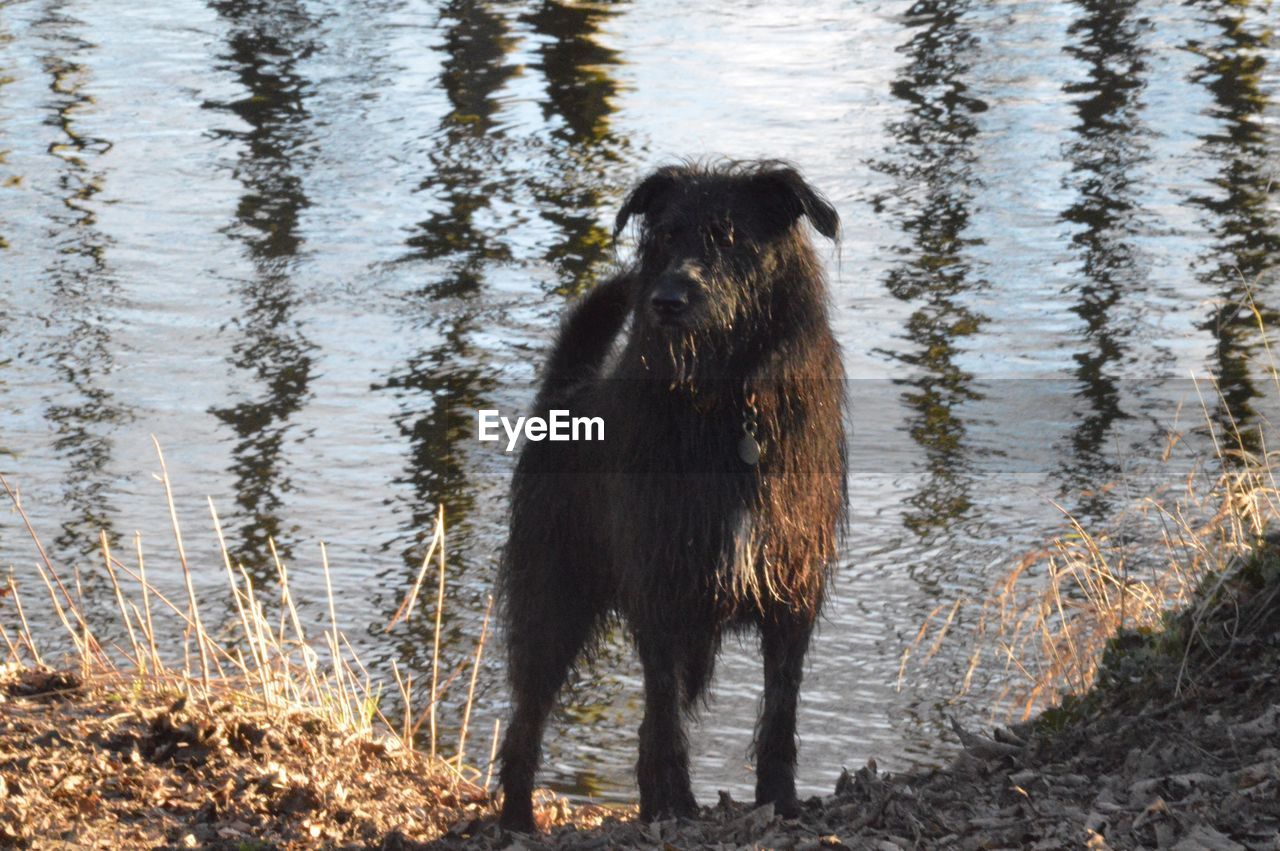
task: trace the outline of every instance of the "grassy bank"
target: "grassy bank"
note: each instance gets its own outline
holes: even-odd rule
[[[1195,458],[1182,486],[1132,499],[1105,529],[1089,529],[1064,510],[1064,531],[1018,561],[983,594],[942,603],[929,614],[903,655],[899,678],[930,674],[930,663],[943,647],[963,648],[969,663],[957,690],[957,699],[965,696],[976,681],[1004,683],[992,715],[1025,719],[1093,686],[1109,642],[1119,633],[1149,634],[1163,629],[1170,614],[1191,606],[1205,606],[1213,597],[1205,582],[1229,582],[1242,560],[1250,558],[1280,519],[1280,489],[1275,478],[1280,454],[1268,450],[1268,425],[1257,425],[1246,431],[1232,423],[1221,428],[1206,416],[1205,430],[1216,450],[1211,457]],[[1169,434],[1163,460],[1185,445],[1182,434]]]
[[[380,844],[391,833],[428,840],[458,822],[490,811],[488,762],[499,730],[488,730],[469,761],[471,703],[487,634],[488,618],[468,668],[442,673],[436,646],[428,685],[417,686],[393,666],[394,683],[375,681],[340,628],[325,549],[319,553],[328,593],[328,623],[305,626],[290,590],[288,568],[276,557],[277,585],[262,589],[230,558],[212,502],[209,519],[221,545],[221,564],[189,565],[161,454],[162,480],[169,502],[174,544],[184,579],[182,595],[166,596],[149,580],[141,545],[117,554],[102,536],[100,568],[114,593],[116,623],[91,622],[82,599],[80,572],[69,573],[52,563],[11,482],[0,481],[31,538],[39,584],[21,587],[11,574],[0,597],[6,610],[0,633],[8,657],[0,671],[0,844],[21,846],[281,848]],[[443,516],[439,517],[416,583],[387,628],[413,615],[424,585],[435,585],[433,618],[438,636],[446,581]],[[224,573],[236,623],[216,639],[206,627],[191,572],[207,576],[212,568]],[[449,687],[469,689],[462,716],[446,721],[457,734],[456,754],[439,750],[439,700]],[[61,627],[62,641],[36,639],[51,632],[49,623],[36,632],[28,619],[34,594]],[[396,689],[403,712],[394,723],[383,715],[383,695]],[[181,635],[177,647],[159,636]],[[99,639],[99,633],[121,636],[116,642]]]

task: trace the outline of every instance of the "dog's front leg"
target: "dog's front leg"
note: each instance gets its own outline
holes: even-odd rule
[[[645,693],[645,714],[640,730],[639,755],[637,775],[641,801],[641,819],[649,821],[673,817],[692,817],[697,815],[698,807],[691,791],[687,742],[681,710],[681,689],[679,673],[679,643],[671,630],[659,628],[641,631],[637,635],[637,644],[644,671]]]
[[[761,627],[765,686],[764,703],[755,746],[757,761],[756,801],[758,805],[772,802],[779,814],[788,817],[799,816],[800,808],[795,792],[796,742],[796,721],[799,689],[803,672],[803,662],[812,630],[812,622],[805,617],[785,612],[765,617]]]

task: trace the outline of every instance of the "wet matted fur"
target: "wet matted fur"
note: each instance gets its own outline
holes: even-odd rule
[[[684,720],[705,693],[723,634],[732,629],[756,628],[761,636],[766,689],[755,741],[758,803],[773,802],[781,813],[795,812],[796,710],[803,662],[843,525],[845,498],[842,362],[829,322],[827,282],[805,225],[835,240],[839,221],[834,209],[786,163],[768,161],[662,167],[635,187],[616,218],[619,232],[633,216],[640,221],[638,258],[633,266],[596,287],[568,312],[549,359],[533,412],[544,417],[554,408],[605,420],[605,441],[525,443],[512,486],[510,535],[498,572],[514,709],[501,749],[504,827],[533,830],[531,794],[547,717],[572,665],[589,652],[609,618],[618,616],[633,636],[644,670],[645,700],[637,770],[643,819],[696,814],[690,783]]]

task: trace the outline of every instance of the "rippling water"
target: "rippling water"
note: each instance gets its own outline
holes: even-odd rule
[[[828,260],[852,400],[851,535],[811,663],[803,702],[801,786],[825,791],[843,763],[902,767],[943,758],[937,709],[954,695],[968,648],[945,647],[940,663],[896,689],[899,655],[932,607],[982,590],[1061,522],[1054,500],[1099,527],[1145,489],[1180,480],[1206,440],[1193,376],[1212,377],[1247,426],[1276,411],[1253,303],[1268,323],[1278,305],[1280,53],[1272,38],[1273,4],[1249,0],[1118,2],[601,2],[119,2],[0,2],[0,470],[16,481],[56,560],[81,565],[90,606],[112,605],[93,556],[99,528],[126,545],[140,529],[153,576],[177,581],[150,433],[165,446],[191,551],[210,590],[222,581],[203,507],[206,494],[221,508],[236,556],[260,579],[271,577],[267,538],[277,542],[308,610],[323,613],[317,542],[328,542],[347,630],[378,669],[428,670],[432,627],[425,621],[381,632],[413,579],[438,504],[449,518],[451,566],[445,666],[472,653],[500,544],[511,457],[475,443],[474,409],[523,407],[559,309],[615,261],[609,226],[623,191],[651,166],[688,154],[792,158],[838,206],[846,231]],[[548,741],[547,780],[579,795],[627,799],[640,709],[638,668],[625,644],[579,678]],[[754,647],[728,647],[714,701],[694,739],[697,788],[750,792],[747,753],[760,687]],[[30,587],[34,555],[15,516],[0,513],[0,562]],[[497,653],[481,681],[479,730],[505,709]],[[1192,429],[1170,463],[1159,461],[1167,428]],[[961,709],[984,713],[1001,685],[985,683]],[[1209,391],[1209,419],[1224,419]]]

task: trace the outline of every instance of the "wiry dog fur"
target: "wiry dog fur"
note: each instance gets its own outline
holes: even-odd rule
[[[614,614],[629,627],[643,665],[646,692],[637,771],[643,819],[694,815],[684,721],[707,687],[722,636],[731,628],[756,627],[761,635],[766,689],[756,736],[757,800],[795,813],[796,709],[803,662],[844,518],[845,472],[841,357],[829,325],[826,282],[804,221],[829,239],[837,237],[837,213],[790,165],[768,162],[663,167],[636,186],[616,218],[619,232],[633,216],[642,222],[635,266],[596,287],[569,312],[554,346],[534,408],[541,417],[553,408],[605,420],[604,442],[527,442],[513,481],[510,536],[499,570],[514,707],[501,752],[504,827],[533,830],[531,795],[545,722],[567,674]],[[762,450],[757,464],[743,459],[740,445],[749,430]]]

